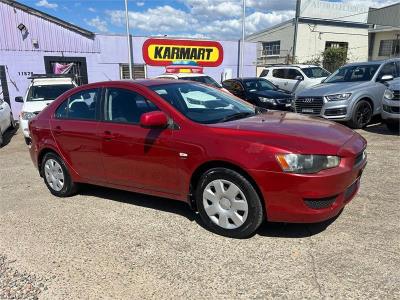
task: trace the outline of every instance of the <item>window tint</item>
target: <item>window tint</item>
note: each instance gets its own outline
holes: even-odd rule
[[[244,81],[245,86],[248,91],[252,92],[257,91],[276,90],[277,88],[270,82],[264,79],[260,79],[249,79]]]
[[[329,72],[324,69],[320,67],[310,67],[306,68],[302,68],[302,70],[308,78],[316,78],[327,77],[331,74]]]
[[[114,88],[110,88],[106,90],[105,99],[105,105],[104,109],[105,115],[105,120],[114,122],[123,123],[138,124],[143,113],[159,110],[154,104],[139,94],[130,90]]]
[[[394,62],[392,62],[384,65],[380,71],[378,77],[379,79],[383,77],[381,76],[387,75],[391,75],[395,78],[397,77],[396,74],[396,66]]]
[[[351,65],[342,67],[337,70],[325,80],[326,83],[343,82],[367,81],[371,80],[375,74],[380,65],[377,64],[372,64],[368,65]]]
[[[269,70],[266,69],[262,71],[260,75],[260,77],[266,77],[268,74]]]
[[[190,77],[182,77],[178,79],[185,80],[189,80],[198,82],[206,84],[217,88],[221,88],[221,85],[212,78],[208,76],[194,76]]]
[[[75,87],[71,84],[61,84],[59,85],[36,85],[31,87],[28,94],[27,99],[27,101],[47,101],[56,99],[59,96],[65,92]]]
[[[57,109],[55,114],[56,118],[76,119],[83,120],[96,120],[96,109],[98,104],[99,98],[99,89],[92,89],[90,90],[85,90],[77,93],[70,96],[68,100],[63,102]]]
[[[272,73],[273,77],[280,78],[285,78],[285,69],[274,69]]]
[[[292,69],[287,69],[287,74],[286,78],[289,79],[295,80],[297,76],[302,76],[302,74],[296,69],[294,69],[290,68]]]

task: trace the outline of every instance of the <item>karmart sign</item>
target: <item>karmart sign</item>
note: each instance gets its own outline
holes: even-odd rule
[[[179,40],[150,38],[144,42],[142,50],[144,60],[148,65],[155,66],[165,66],[169,65],[173,62],[179,60],[179,61],[186,60],[195,61],[199,66],[210,67],[215,67],[221,65],[223,58],[223,49],[220,43],[213,41],[189,40]]]

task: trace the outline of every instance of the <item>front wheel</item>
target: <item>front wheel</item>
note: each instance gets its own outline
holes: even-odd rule
[[[361,100],[355,105],[352,117],[350,121],[349,122],[349,126],[354,129],[361,129],[368,125],[372,118],[373,113],[371,105],[368,101],[364,100]]]
[[[41,167],[41,171],[46,185],[52,194],[58,197],[67,197],[75,194],[76,190],[76,184],[72,182],[72,180],[65,165],[63,161],[59,156],[54,153],[47,153],[44,157],[42,161]]]
[[[196,202],[200,216],[205,225],[212,231],[221,235],[236,238],[246,238],[252,236],[261,224],[264,218],[264,211],[259,197],[256,191],[250,182],[238,172],[224,168],[215,168],[208,171],[201,177],[196,190]]]

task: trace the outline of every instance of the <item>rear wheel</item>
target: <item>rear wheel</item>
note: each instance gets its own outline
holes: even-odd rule
[[[53,153],[47,153],[42,160],[41,169],[45,183],[48,188],[52,194],[58,197],[67,197],[75,194],[77,189],[76,184],[72,182],[71,178],[67,169],[62,159],[57,155]]]
[[[261,224],[264,217],[261,201],[256,191],[250,182],[243,176],[237,172],[226,168],[215,168],[206,172],[201,178],[196,191],[196,203],[202,220],[209,229],[218,234],[235,238],[246,238],[252,236]]]
[[[354,129],[360,129],[365,127],[371,120],[373,112],[372,109],[371,105],[368,101],[364,100],[361,100],[355,105],[353,113],[352,118],[349,122],[349,126]]]
[[[386,125],[389,131],[393,132],[394,133],[399,133],[400,131],[400,123],[392,122],[388,123],[386,123]]]

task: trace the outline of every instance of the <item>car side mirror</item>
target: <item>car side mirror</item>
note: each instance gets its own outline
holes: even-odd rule
[[[15,97],[15,102],[23,103],[24,101],[23,102],[23,97],[22,96],[19,96]]]
[[[299,81],[303,81],[304,79],[304,77],[302,76],[297,76],[296,75],[295,80]]]
[[[393,80],[394,79],[393,75],[384,75],[378,80],[383,83],[389,81]]]
[[[154,111],[146,113],[145,113],[141,115],[140,120],[140,125],[145,128],[166,128],[168,124],[168,119],[167,115],[163,112],[159,111]]]

